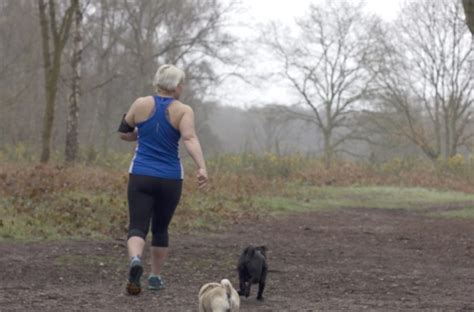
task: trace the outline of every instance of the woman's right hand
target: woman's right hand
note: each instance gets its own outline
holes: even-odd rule
[[[199,188],[201,188],[205,186],[207,182],[208,178],[207,170],[203,168],[199,168],[197,173],[197,177]]]

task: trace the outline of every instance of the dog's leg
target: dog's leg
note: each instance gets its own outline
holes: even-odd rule
[[[263,293],[265,286],[265,281],[261,280],[259,283],[259,287],[258,291],[257,300],[261,300],[260,301],[264,299],[263,297]]]
[[[238,292],[239,296],[241,296],[245,295],[245,275],[243,271],[243,269],[239,269],[239,288]]]
[[[250,295],[251,285],[253,283],[249,282],[246,282],[245,285],[245,296],[247,299]]]
[[[238,291],[239,296],[243,296],[245,295],[246,283],[242,280],[241,279],[239,287],[240,289]]]
[[[266,283],[267,270],[265,267],[262,272],[261,278],[259,282],[259,287],[258,291],[257,300],[261,300],[260,301],[264,299],[263,297],[263,293]]]

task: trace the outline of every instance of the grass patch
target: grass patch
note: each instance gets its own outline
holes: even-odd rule
[[[47,238],[55,240],[67,238],[71,239],[78,238],[103,238],[120,231],[124,232],[127,216],[126,204],[125,199],[106,193],[93,194],[84,192],[73,191],[48,195],[47,198],[7,197],[0,200],[0,239],[38,240]]]
[[[438,216],[474,218],[474,194],[468,194],[452,191],[440,191],[422,188],[380,187],[321,187],[292,183],[288,183],[278,196],[251,194],[244,196],[231,192],[193,193],[184,195],[182,203],[177,210],[171,226],[173,230],[198,231],[214,230],[240,219],[269,213],[275,215],[308,211],[353,208],[403,209],[424,209],[445,204],[465,204],[467,209],[444,212],[435,212]],[[66,192],[54,193],[40,197],[8,197],[0,199],[0,240],[16,239],[21,240],[95,238],[99,239],[125,235],[127,223],[127,204],[123,195],[112,192],[100,192],[94,193],[77,190]]]
[[[452,218],[456,218],[469,219],[474,218],[474,205],[471,206],[463,209],[447,211],[440,213],[443,216]]]
[[[441,191],[419,188],[381,187],[376,186],[368,187],[325,187],[294,186],[286,193],[291,197],[281,196],[262,196],[255,199],[258,206],[271,212],[276,214],[288,212],[310,211],[314,211],[326,209],[351,208],[405,209],[425,209],[431,206],[452,203],[464,203],[469,206],[474,204],[474,194],[468,194],[452,191]],[[474,210],[469,210],[465,215],[474,215]]]
[[[304,159],[299,156],[279,158],[269,155],[262,158],[245,156],[239,157],[224,157],[209,162],[211,178],[208,188],[204,190],[197,190],[193,170],[184,170],[189,173],[185,180],[182,199],[171,224],[172,230],[190,232],[215,230],[243,220],[270,214],[360,207],[387,209],[408,209],[427,208],[450,203],[466,210],[452,211],[445,215],[452,216],[471,217],[474,213],[468,207],[474,207],[474,196],[465,193],[474,193],[474,185],[463,179],[422,168],[418,171],[412,169],[395,173],[391,169],[386,173],[355,164],[344,163],[327,170],[316,160]],[[120,237],[126,236],[128,217],[126,194],[128,177],[126,171],[80,165],[71,167],[35,165],[0,164],[0,240],[86,239]],[[439,214],[444,209],[438,209],[431,212]],[[435,189],[449,189],[452,191],[436,191]]]
[[[300,211],[312,211],[319,210],[320,206],[317,205],[317,201],[313,200],[306,199],[300,200],[292,198],[274,196],[272,197],[262,196],[255,199],[257,206],[261,209],[268,210],[273,213],[299,212]]]

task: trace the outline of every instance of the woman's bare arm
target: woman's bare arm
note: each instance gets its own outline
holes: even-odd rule
[[[143,105],[144,99],[145,98],[139,98],[134,101],[124,118],[125,122],[131,127],[135,127],[136,125],[136,120],[137,110]],[[138,132],[136,127],[133,132],[124,133],[120,132],[119,135],[122,140],[131,142],[136,141],[137,141],[138,137]]]
[[[138,137],[138,132],[136,127],[133,132],[125,133],[119,133],[120,138],[125,141],[134,142],[132,141],[137,141]]]
[[[179,125],[179,130],[181,134],[184,144],[188,152],[193,159],[198,169],[197,177],[198,181],[200,187],[204,186],[208,179],[206,166],[200,143],[195,131],[194,122],[194,113],[191,107],[185,106],[184,112]]]

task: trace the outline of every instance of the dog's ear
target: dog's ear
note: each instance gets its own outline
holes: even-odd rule
[[[251,255],[253,252],[255,248],[256,247],[254,247],[251,245],[250,245],[246,247],[243,252],[244,255]]]
[[[255,249],[259,250],[266,258],[266,251],[268,250],[266,246],[264,245],[260,246],[259,246]]]

